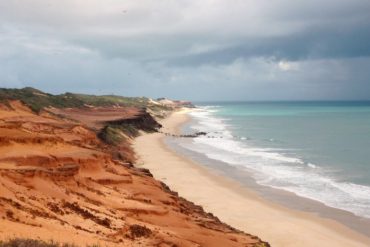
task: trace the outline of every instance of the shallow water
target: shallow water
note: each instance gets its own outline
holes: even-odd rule
[[[258,184],[292,192],[300,196],[316,200],[334,208],[342,209],[360,216],[370,218],[370,102],[274,102],[252,103],[239,102],[229,103],[212,102],[198,105],[200,110],[190,113],[194,120],[188,127],[191,131],[206,131],[208,135],[195,138],[191,141],[181,142],[182,147],[192,151],[200,153],[213,160],[217,160],[251,174]]]

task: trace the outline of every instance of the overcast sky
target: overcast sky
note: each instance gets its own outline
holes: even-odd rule
[[[180,0],[0,0],[0,87],[17,87],[32,86],[51,93],[61,93],[66,91],[99,94],[117,94],[133,96],[165,97],[194,100],[304,100],[327,99],[370,99],[370,0]]]

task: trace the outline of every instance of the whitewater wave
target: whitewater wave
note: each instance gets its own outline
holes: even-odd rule
[[[287,150],[282,149],[278,149],[255,147],[248,145],[247,138],[235,138],[230,130],[231,126],[227,123],[227,119],[218,118],[214,115],[219,109],[216,107],[202,107],[200,110],[190,113],[197,122],[190,127],[197,131],[204,131],[208,133],[208,136],[202,136],[195,138],[191,144],[183,144],[185,148],[205,154],[209,158],[227,163],[233,166],[237,166],[246,169],[253,174],[254,179],[259,184],[292,192],[300,196],[319,201],[329,206],[349,211],[359,216],[370,218],[370,187],[352,183],[338,181],[325,172],[319,165],[304,161],[300,158],[285,154]]]

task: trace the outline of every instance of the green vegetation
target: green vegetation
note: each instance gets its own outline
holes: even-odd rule
[[[150,103],[150,99],[143,97],[127,97],[111,95],[104,95],[100,96],[80,94],[66,93],[58,95],[49,94],[33,88],[27,87],[22,89],[10,89],[0,88],[0,102],[9,106],[8,101],[11,100],[19,100],[31,108],[34,112],[38,113],[43,109],[48,107],[63,108],[80,108],[88,106],[102,107],[107,106],[113,106],[134,107],[142,109],[146,108],[147,111],[158,117],[172,109],[169,107]],[[150,116],[146,116],[142,119],[138,120],[127,120],[120,122],[113,122],[109,123],[102,129],[98,135],[102,140],[109,144],[117,145],[124,141],[125,136],[132,137],[136,137],[139,133],[139,129],[146,131],[155,131],[155,128],[160,127],[156,121]]]
[[[38,112],[45,107],[49,107],[50,106],[63,108],[66,107],[80,107],[84,105],[83,101],[76,99],[78,98],[70,99],[68,98],[67,94],[54,96],[55,95],[48,94],[33,88],[25,88],[21,89],[0,89],[0,102],[6,102],[9,100],[19,100],[31,108],[33,111]]]
[[[118,125],[113,124],[105,126],[100,132],[99,131],[98,137],[106,143],[112,145],[117,145],[124,141],[125,139],[124,134],[130,137],[134,137],[138,136],[139,132],[138,128],[131,124],[123,123],[122,123]]]
[[[122,124],[113,126],[111,127],[114,127],[120,130],[130,137],[137,137],[139,134],[138,128],[135,126],[131,124]]]
[[[110,126],[107,126],[103,128],[98,135],[98,137],[106,143],[112,145],[117,145],[123,141],[124,139],[123,133],[118,129]]]
[[[6,241],[0,241],[0,247],[78,247],[78,246],[74,244],[62,243],[58,243],[52,240],[48,241],[39,240],[31,239],[18,238],[14,238]],[[89,245],[85,247],[99,247],[99,245]]]
[[[34,112],[40,112],[43,108],[50,107],[63,108],[82,107],[87,105],[94,106],[110,106],[114,105],[123,106],[130,106],[142,108],[148,108],[154,111],[169,110],[168,107],[149,104],[149,99],[144,97],[127,97],[111,95],[104,95],[100,96],[80,94],[66,93],[58,95],[49,94],[33,88],[28,87],[21,89],[10,89],[0,88],[0,102],[4,103],[6,104],[8,100],[19,100],[31,108]]]

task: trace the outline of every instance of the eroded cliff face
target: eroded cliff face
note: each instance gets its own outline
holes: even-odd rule
[[[13,237],[38,238],[45,240],[51,239],[62,242],[72,242],[81,246],[98,243],[103,246],[268,246],[256,237],[242,233],[224,224],[212,215],[204,212],[202,208],[180,197],[166,186],[152,177],[149,171],[132,166],[135,160],[130,146],[131,127],[148,131],[154,131],[160,127],[153,118],[144,111],[137,108],[113,107],[89,107],[82,109],[50,109],[37,114],[18,101],[12,101],[0,106],[0,240]],[[119,138],[115,144],[98,138],[99,133],[112,124]],[[120,129],[120,124],[126,127]]]

